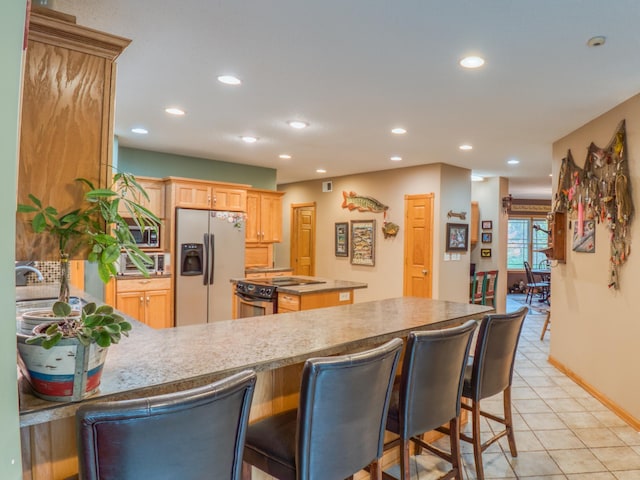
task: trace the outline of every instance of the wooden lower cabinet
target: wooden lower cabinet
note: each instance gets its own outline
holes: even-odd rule
[[[126,314],[154,328],[168,328],[173,326],[171,311],[171,278],[152,278],[144,279],[118,280],[116,286],[116,308]]]
[[[278,313],[296,312],[297,311],[351,304],[353,303],[353,289],[348,289],[344,290],[339,290],[300,295],[291,294],[282,292],[278,294]]]

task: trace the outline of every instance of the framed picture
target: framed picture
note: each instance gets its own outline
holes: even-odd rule
[[[375,220],[355,220],[351,222],[351,264],[356,265],[375,266]]]
[[[486,220],[482,221],[482,229],[485,230],[491,230],[492,228],[492,221],[490,220]]]
[[[481,257],[484,258],[490,258],[491,256],[491,249],[489,248],[485,248],[481,249]]]
[[[481,242],[484,243],[491,243],[492,241],[492,233],[490,232],[482,232],[481,237]]]
[[[347,222],[342,223],[335,223],[335,256],[342,257],[348,257],[349,253],[348,252],[349,246],[348,242],[349,238],[349,227]]]
[[[466,251],[468,248],[468,224],[446,223],[446,251]]]

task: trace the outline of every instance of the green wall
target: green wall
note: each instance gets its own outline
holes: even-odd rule
[[[248,184],[258,188],[276,190],[276,169],[237,164],[226,162],[179,155],[135,149],[119,146],[117,150],[117,160],[119,170],[129,172],[135,175],[161,178],[169,176],[235,183]]]
[[[2,174],[0,178],[0,202],[5,208],[0,209],[0,222],[3,226],[3,233],[0,237],[0,250],[4,253],[0,257],[0,277],[4,279],[0,293],[0,375],[0,479],[15,480],[22,478],[20,451],[16,365],[16,354],[15,298],[14,268],[16,189],[18,136],[19,96],[21,77],[22,46],[26,6],[26,0],[4,0],[0,9],[0,106],[0,160],[2,167]]]

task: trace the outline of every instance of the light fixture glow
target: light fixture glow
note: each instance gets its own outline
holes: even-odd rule
[[[287,124],[293,128],[298,129],[303,129],[309,126],[309,123],[303,121],[295,120],[291,120],[293,121],[288,121]]]
[[[239,85],[243,82],[237,77],[232,75],[221,75],[217,77],[218,81],[224,84],[228,85],[232,85],[234,86]]]
[[[316,169],[316,173],[326,173],[327,171],[326,169],[320,168],[318,169]]]
[[[485,61],[482,57],[476,56],[469,56],[460,60],[460,64],[462,67],[471,69],[478,68],[484,65]]]
[[[469,144],[463,144],[459,146],[459,149],[464,151],[468,151],[473,149],[473,146]]]
[[[472,173],[471,177],[471,181],[474,182],[479,182],[484,181],[484,177],[477,175],[473,175]]]
[[[258,138],[253,136],[242,136],[240,137],[243,142],[251,144],[257,142]]]
[[[132,130],[130,131],[137,134],[145,135],[149,133],[147,129],[139,127],[138,127],[130,129]]]
[[[506,162],[511,165],[515,165],[520,163],[520,161],[516,159],[511,159]]]
[[[395,156],[391,156],[390,159],[392,161],[401,161],[402,159],[402,157],[397,155],[393,155]]]
[[[165,109],[165,112],[170,114],[172,115],[181,116],[185,114],[185,111],[179,108],[174,107],[170,107]]]
[[[402,135],[407,133],[407,130],[401,127],[396,127],[391,130],[392,133],[398,135]]]
[[[280,154],[279,157],[281,159],[291,159],[292,157],[291,155],[287,154]]]

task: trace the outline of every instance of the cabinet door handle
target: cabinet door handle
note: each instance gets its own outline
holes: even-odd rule
[[[140,303],[143,303],[144,302],[144,298],[142,295],[140,298]]]
[[[150,297],[147,296],[146,299],[147,305],[149,305],[150,301]]]

